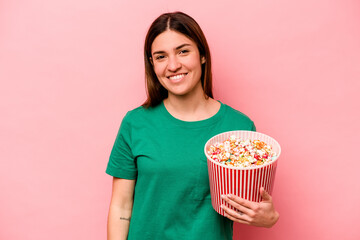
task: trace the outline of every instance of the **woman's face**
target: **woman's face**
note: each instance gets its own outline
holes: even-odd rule
[[[163,87],[168,90],[168,95],[182,96],[194,93],[198,91],[203,91],[201,84],[201,64],[205,62],[205,58],[201,58],[196,43],[184,35],[175,31],[167,30],[156,37],[152,44],[151,52],[152,54],[152,60],[154,71]]]

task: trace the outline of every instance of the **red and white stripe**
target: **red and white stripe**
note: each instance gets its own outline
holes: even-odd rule
[[[267,192],[271,194],[273,189],[277,163],[279,157],[281,152],[280,144],[272,138],[262,133],[249,131],[232,131],[230,132],[226,132],[215,136],[208,141],[205,146],[205,153],[207,156],[208,169],[211,195],[212,204],[214,208],[219,214],[224,215],[224,211],[219,207],[223,204],[230,208],[236,210],[221,199],[221,195],[230,193],[251,201],[260,202],[261,200],[260,191],[260,187],[264,187]],[[241,139],[249,139],[253,140],[258,139],[272,146],[277,155],[277,159],[271,162],[266,164],[250,168],[238,168],[224,165],[214,161],[207,155],[207,151],[210,146],[217,142],[222,142],[229,138],[232,134]]]

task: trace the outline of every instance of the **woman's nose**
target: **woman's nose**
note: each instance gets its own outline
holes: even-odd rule
[[[181,68],[181,64],[179,60],[180,59],[176,59],[178,58],[174,56],[173,57],[169,57],[168,66],[168,70],[173,72],[179,70],[177,69]]]

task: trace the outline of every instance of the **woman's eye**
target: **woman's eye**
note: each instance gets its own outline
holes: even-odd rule
[[[155,57],[156,60],[160,60],[164,58],[166,56],[160,55],[159,55]]]
[[[185,54],[189,52],[188,50],[182,50],[181,49],[180,54]]]

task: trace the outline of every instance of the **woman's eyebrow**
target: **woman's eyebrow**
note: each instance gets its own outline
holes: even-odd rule
[[[192,46],[189,44],[183,44],[181,45],[177,47],[176,46],[176,50],[180,49],[186,46]]]
[[[166,52],[164,51],[155,51],[157,52],[153,52],[152,55],[159,54],[164,54]]]
[[[183,44],[175,48],[175,50],[177,50],[187,46],[191,46],[192,45],[186,43],[184,44]],[[163,54],[166,52],[164,51],[157,51],[152,53],[153,55],[158,54]]]

